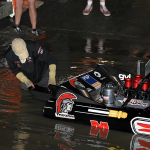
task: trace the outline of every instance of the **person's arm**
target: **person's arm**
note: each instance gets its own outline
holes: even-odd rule
[[[49,71],[50,69],[49,74],[49,84],[56,85],[56,78],[55,80],[56,72],[56,65],[55,64],[51,64],[50,66],[49,64]]]
[[[10,58],[11,56],[10,55],[6,55],[6,59],[9,67],[12,72],[15,76],[20,72],[21,72],[21,71],[17,65],[19,65],[19,63],[17,64],[18,63],[14,63],[14,61]]]
[[[56,72],[56,61],[55,59],[49,51],[45,50],[42,46],[37,43],[36,44],[36,49],[35,54],[39,61],[43,61],[49,65],[49,80],[48,84],[56,85],[56,78],[55,80]]]
[[[21,72],[19,72],[16,76],[20,81],[25,83],[27,87],[28,87],[32,86],[34,89],[34,84]]]
[[[14,61],[12,61],[11,57],[12,57],[10,53],[8,54],[7,52],[6,57],[6,59],[9,67],[12,72],[20,81],[25,83],[27,86],[27,87],[31,87],[30,86],[34,87],[33,83],[28,79],[27,78],[21,71],[17,65],[17,64],[14,63]]]

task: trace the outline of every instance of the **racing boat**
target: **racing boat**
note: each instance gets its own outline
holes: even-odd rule
[[[50,85],[50,92],[43,88],[37,87],[33,90],[29,89],[33,96],[39,99],[48,99],[43,109],[44,116],[53,118],[57,119],[61,119],[69,121],[74,121],[77,123],[82,123],[89,124],[95,130],[100,128],[107,132],[109,129],[122,131],[127,132],[131,132],[135,134],[139,134],[150,135],[150,105],[149,82],[150,72],[149,74],[150,60],[145,64],[143,61],[139,60],[137,64],[137,74],[135,75],[131,73],[109,66],[102,64],[98,64],[96,68],[90,71],[70,79],[58,85]]]

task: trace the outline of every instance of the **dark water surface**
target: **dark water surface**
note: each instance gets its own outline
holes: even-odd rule
[[[20,91],[20,82],[10,71],[5,60],[4,53],[13,39],[16,37],[21,37],[25,39],[32,39],[39,42],[44,48],[52,52],[56,58],[58,63],[57,66],[57,83],[60,83],[70,78],[95,68],[98,63],[103,63],[132,73],[136,73],[136,64],[138,60],[143,60],[147,62],[150,55],[150,43],[136,43],[128,41],[123,41],[111,39],[106,39],[79,35],[62,33],[55,30],[51,30],[45,31],[41,29],[42,36],[38,37],[35,37],[29,33],[27,28],[24,26],[25,31],[19,34],[14,34],[14,31],[9,27],[1,32],[0,50],[0,82],[0,140],[0,149],[5,150],[41,150],[46,149],[57,150],[72,150],[85,149],[90,150],[94,149],[115,150],[146,150],[150,149],[150,137],[145,136],[133,135],[134,134],[109,130],[107,134],[103,134],[103,132],[99,130],[93,132],[89,126],[83,124],[73,123],[43,117],[43,107],[46,102],[35,99],[28,91]]]

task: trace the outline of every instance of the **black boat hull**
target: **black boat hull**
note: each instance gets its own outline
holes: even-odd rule
[[[128,99],[124,96],[125,92],[124,86],[125,84],[124,78],[134,78],[134,75],[130,73],[108,66],[102,65],[104,64],[99,64],[95,69],[83,74],[73,78],[57,86],[53,85],[50,86],[51,93],[46,93],[46,99],[49,98],[45,105],[43,110],[44,117],[45,116],[57,119],[62,119],[68,121],[72,121],[78,123],[82,123],[90,125],[93,129],[92,131],[99,129],[106,134],[109,130],[109,129],[135,133],[136,134],[141,134],[150,135],[150,103],[149,99],[138,99],[134,98],[130,100],[125,107],[122,107],[123,103]],[[42,96],[44,100],[44,95],[42,95]],[[34,96],[36,97],[36,93]]]

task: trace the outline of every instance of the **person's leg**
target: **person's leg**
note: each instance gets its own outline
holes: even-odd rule
[[[20,84],[21,88],[21,90],[28,90],[28,88],[24,82],[21,82],[21,86]]]
[[[28,1],[29,13],[31,23],[32,27],[32,33],[38,35],[38,33],[36,29],[37,18],[37,14],[35,4],[35,0],[26,0]]]
[[[93,7],[93,0],[88,0],[87,3],[87,5],[83,11],[83,15],[89,15],[90,11],[92,11]]]
[[[106,16],[110,16],[111,14],[108,10],[105,5],[105,0],[100,0],[100,11]]]
[[[15,13],[15,27],[14,28],[16,32],[21,31],[20,27],[19,27],[22,14],[23,8],[23,0],[15,0],[15,6],[16,4]]]
[[[32,29],[36,29],[36,24],[37,14],[35,6],[35,0],[27,0],[28,2],[29,14],[32,27]]]

